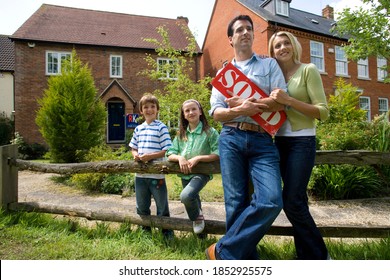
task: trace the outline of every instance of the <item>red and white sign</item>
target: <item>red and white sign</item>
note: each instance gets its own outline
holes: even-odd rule
[[[244,99],[252,97],[259,99],[268,97],[268,95],[264,92],[238,69],[231,63],[228,63],[212,81],[211,84],[218,90],[226,97],[229,98],[233,96],[238,96]],[[257,114],[250,117],[253,119],[271,135],[274,136],[278,130],[283,124],[287,117],[285,111],[279,111],[277,112],[265,112]],[[233,94],[229,94],[228,91],[232,93]]]

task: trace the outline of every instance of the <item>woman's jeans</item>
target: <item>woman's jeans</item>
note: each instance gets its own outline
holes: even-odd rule
[[[269,229],[282,209],[281,179],[279,165],[279,155],[271,136],[265,133],[246,131],[224,126],[221,132],[219,140],[220,163],[224,193],[226,216],[226,234],[219,241],[216,246],[217,254],[223,259],[258,259],[256,246]],[[252,180],[254,193],[250,196],[248,187]]]
[[[322,237],[309,211],[307,191],[307,187],[315,161],[316,149],[316,141],[315,136],[289,137],[280,137],[276,136],[275,141],[279,151],[281,160],[280,166],[283,183],[283,197],[284,211],[287,217],[293,226],[294,236],[294,240],[298,259],[327,259],[328,252]]]
[[[156,204],[157,212],[157,216],[170,216],[169,212],[168,199],[168,194],[165,179],[142,178],[136,177],[135,180],[135,186],[137,214],[142,215],[150,215],[151,213],[150,209],[152,196],[153,196]]]
[[[207,183],[210,179],[209,175],[198,174],[194,176],[189,180],[181,178],[183,189],[180,195],[180,200],[184,205],[189,218],[191,221],[195,221],[199,215],[199,210],[202,209],[201,204],[199,193]]]

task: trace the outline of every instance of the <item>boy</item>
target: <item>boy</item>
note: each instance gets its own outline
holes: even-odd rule
[[[139,102],[140,113],[144,116],[145,121],[136,127],[129,145],[135,161],[141,161],[145,163],[154,160],[160,161],[164,158],[166,151],[172,144],[167,126],[157,119],[159,109],[159,103],[157,98],[150,94],[145,94]],[[165,175],[161,174],[144,174],[136,173],[135,184],[137,214],[142,215],[150,215],[151,196],[153,196],[156,204],[157,212],[157,216],[170,216],[169,211],[167,189],[165,179]],[[169,230],[163,230],[163,234],[167,237],[173,237],[173,231]],[[143,227],[145,230],[150,231],[150,227]]]

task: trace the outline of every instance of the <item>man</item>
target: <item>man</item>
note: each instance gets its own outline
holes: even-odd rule
[[[211,259],[258,259],[256,247],[259,242],[266,233],[282,209],[281,180],[279,166],[279,155],[271,136],[250,117],[264,111],[278,111],[284,108],[270,98],[264,98],[256,100],[252,98],[244,100],[237,97],[226,99],[217,89],[213,88],[210,101],[211,105],[210,115],[216,120],[223,123],[223,128],[220,135],[219,141],[220,161],[226,213],[226,234],[215,244],[206,249],[206,258]],[[276,88],[287,89],[283,74],[275,60],[271,58],[262,58],[253,53],[252,49],[254,34],[252,19],[246,15],[239,15],[229,23],[227,34],[235,56],[232,63],[267,94]],[[254,194],[250,197],[248,187],[252,181]]]

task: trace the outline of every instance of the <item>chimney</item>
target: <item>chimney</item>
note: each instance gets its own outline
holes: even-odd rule
[[[334,20],[334,8],[328,5],[326,7],[322,9],[322,16],[325,18],[329,19]]]
[[[179,21],[181,21],[184,22],[187,26],[189,22],[189,19],[186,17],[182,16],[178,16],[177,19]]]

